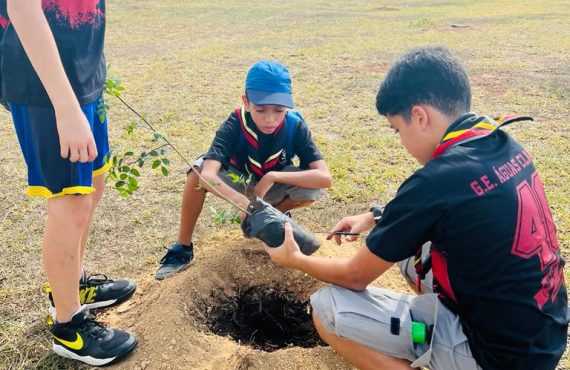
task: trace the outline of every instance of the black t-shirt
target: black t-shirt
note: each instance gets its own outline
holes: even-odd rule
[[[204,156],[205,159],[213,159],[222,163],[225,167],[229,166],[231,157],[236,157],[238,161],[237,168],[244,172],[247,159],[247,147],[240,138],[243,135],[240,128],[240,124],[236,112],[232,112],[227,119],[218,129],[208,151]],[[299,120],[295,126],[293,148],[294,155],[298,156],[300,163],[300,168],[307,169],[310,163],[322,159],[322,156],[313,140],[308,126],[304,120]],[[268,157],[272,146],[273,134],[258,134],[260,159],[263,163]],[[292,158],[287,157],[285,165],[292,165]],[[250,113],[246,112],[246,119],[251,120]]]
[[[565,348],[567,327],[567,297],[563,272],[564,262],[560,256],[555,229],[540,179],[528,153],[504,131],[496,130],[493,134],[449,148],[438,157],[431,160],[402,184],[393,200],[387,205],[381,220],[367,238],[367,246],[374,254],[387,261],[396,262],[412,256],[424,242],[431,241],[434,285],[443,303],[458,314],[476,360],[485,369],[554,369]],[[451,125],[448,132],[468,128],[465,124],[474,115],[466,115]]]
[[[80,104],[85,104],[95,101],[101,94],[106,72],[103,52],[105,27],[105,0],[42,0],[42,7],[54,36],[65,71]],[[1,97],[10,103],[46,106],[52,105],[39,78],[34,70],[12,25],[8,24],[5,30],[0,55]],[[0,0],[0,16],[7,20],[6,7],[6,0]]]

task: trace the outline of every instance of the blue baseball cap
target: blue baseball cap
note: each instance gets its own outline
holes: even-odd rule
[[[252,66],[247,73],[245,85],[248,100],[257,105],[278,105],[293,108],[294,105],[291,93],[291,78],[288,70],[284,65],[274,61],[259,61]]]

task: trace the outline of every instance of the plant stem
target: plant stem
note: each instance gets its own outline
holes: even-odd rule
[[[208,184],[208,182],[200,173],[179,151],[167,138],[161,135],[161,139],[165,141],[176,153],[191,169],[204,183]],[[158,131],[140,114],[118,95],[113,95],[118,99],[153,131],[153,132],[157,133]],[[235,203],[220,192],[213,186],[209,186],[218,196],[226,201],[239,210],[243,212],[248,215],[252,214],[239,205]]]

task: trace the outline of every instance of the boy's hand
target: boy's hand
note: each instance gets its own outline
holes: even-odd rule
[[[264,248],[269,255],[273,262],[279,265],[287,267],[295,267],[296,262],[298,258],[303,256],[298,245],[293,236],[292,227],[290,223],[285,223],[284,230],[285,236],[283,244],[279,246],[274,248],[264,245]]]
[[[57,128],[60,141],[61,154],[62,158],[68,158],[72,162],[90,162],[96,159],[98,154],[93,135],[90,129],[90,125],[81,109],[73,108],[63,111],[56,109],[56,116]]]
[[[255,195],[263,199],[267,193],[275,183],[274,174],[273,172],[268,172],[268,173],[264,175],[256,185],[254,189],[254,195]]]
[[[370,229],[374,224],[374,219],[371,211],[363,214],[347,217],[344,218],[333,227],[328,235],[327,235],[326,239],[329,240],[334,237],[337,245],[340,245],[342,242],[341,235],[334,233],[341,231],[359,234]],[[350,242],[354,241],[358,239],[358,235],[347,235],[346,240]]]

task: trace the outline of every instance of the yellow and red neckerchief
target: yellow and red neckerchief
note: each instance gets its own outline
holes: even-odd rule
[[[469,128],[452,131],[446,134],[437,147],[433,154],[433,158],[436,158],[451,147],[459,143],[473,140],[484,137],[492,133],[499,128],[514,122],[529,120],[533,121],[533,118],[529,116],[511,114],[509,115],[502,115],[493,119],[487,116],[471,117],[474,118],[473,125]],[[462,121],[459,125],[463,123]]]
[[[255,128],[249,126],[247,121],[245,107],[236,109],[235,113],[238,117],[240,124],[240,128],[248,146],[251,147],[248,151],[248,168],[254,172],[257,176],[262,177],[268,172],[272,170],[279,162],[281,155],[286,148],[282,145],[276,145],[273,149],[274,153],[270,155],[262,165],[258,159],[259,141]],[[277,139],[286,120],[284,118],[272,135]],[[282,144],[284,141],[280,140]]]

